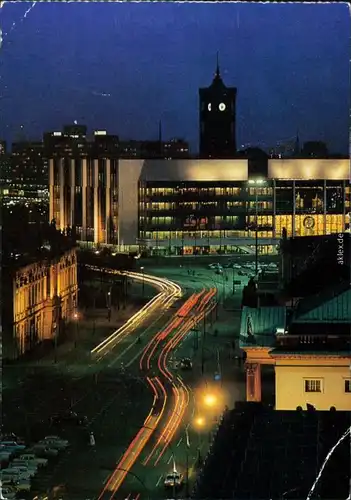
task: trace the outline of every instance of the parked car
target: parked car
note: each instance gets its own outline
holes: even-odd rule
[[[18,496],[18,492],[29,492],[31,488],[31,484],[30,480],[22,479],[24,478],[22,478],[16,479],[2,479],[2,485],[7,487],[9,486],[15,490],[16,492],[16,497]]]
[[[11,461],[10,468],[14,470],[18,470],[23,476],[24,477],[28,477],[29,479],[35,476],[37,472],[37,469],[29,468],[29,467],[25,465],[12,462]]]
[[[18,458],[17,458],[12,461],[11,462],[11,467],[17,467],[15,468],[22,467],[23,467],[31,471],[35,471],[33,472],[36,473],[38,469],[38,465],[35,462],[25,461]]]
[[[29,448],[26,449],[25,452],[30,454],[34,453],[37,457],[44,458],[53,458],[57,456],[59,452],[57,449],[54,449],[50,447],[46,444],[42,444],[36,443],[38,444],[33,445],[33,447]]]
[[[210,263],[208,267],[213,270],[217,269],[221,269],[222,267],[222,265],[218,263],[212,263],[211,265]]]
[[[2,481],[7,479],[10,480],[17,481],[20,479],[25,479],[30,480],[30,474],[21,472],[20,470],[12,468],[5,468],[7,469],[2,469],[0,472],[0,478]]]
[[[17,492],[16,490],[13,486],[9,486],[2,484],[1,489],[2,494],[2,498],[8,500],[12,500],[16,498]]]
[[[29,453],[25,453],[20,455],[19,458],[20,459],[27,462],[31,462],[35,463],[40,467],[46,466],[48,463],[48,459],[46,458],[42,458],[38,457],[34,454]]]
[[[4,447],[8,449],[12,449],[20,451],[25,449],[26,446],[24,444],[20,444],[15,441],[0,441],[0,447]]]
[[[18,443],[19,445],[23,445],[25,444],[25,440],[22,438],[13,433],[9,433],[1,436],[1,440],[0,441],[9,441]]]
[[[12,453],[9,451],[4,451],[6,450],[5,447],[3,452],[0,448],[0,462],[5,462],[10,460]]]
[[[50,448],[56,449],[58,450],[62,450],[68,447],[70,443],[66,440],[57,439],[54,437],[44,437],[46,438],[38,443],[39,444],[43,444]]]
[[[88,418],[85,416],[78,415],[77,413],[72,411],[67,411],[69,412],[64,412],[64,413],[51,416],[50,420],[52,425],[63,425],[67,424],[80,425],[86,425],[88,422]]]
[[[178,489],[182,487],[183,485],[183,475],[180,473],[174,471],[166,475],[164,482],[165,489],[166,488],[174,488]]]

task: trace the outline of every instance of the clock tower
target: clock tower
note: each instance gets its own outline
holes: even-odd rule
[[[200,124],[200,157],[205,158],[234,158],[236,153],[236,97],[237,89],[233,87],[226,87],[221,77],[217,55],[217,66],[215,75],[211,85],[208,88],[199,88],[199,102],[200,108],[199,112]]]

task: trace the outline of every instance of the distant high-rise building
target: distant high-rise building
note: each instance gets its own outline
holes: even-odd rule
[[[137,158],[169,159],[188,158],[189,156],[189,144],[182,139],[172,139],[168,141],[141,141],[137,140],[121,141],[119,146],[120,152],[119,154],[120,158],[128,159]]]
[[[98,157],[105,156],[116,158],[119,154],[119,140],[118,136],[114,135],[107,134],[107,131],[103,130],[96,130],[94,133],[94,140],[91,144],[91,153],[94,157]]]
[[[75,156],[79,157],[89,154],[89,149],[86,136],[87,126],[74,124],[73,125],[68,125],[64,126],[63,131],[44,132],[45,157],[57,156]]]
[[[236,99],[237,89],[233,87],[226,87],[221,77],[217,57],[217,66],[215,76],[212,83],[208,88],[199,88],[199,104],[200,108],[199,112],[200,124],[200,157],[205,158],[231,158],[235,156],[236,152]]]
[[[25,185],[30,184],[47,185],[48,181],[48,172],[47,163],[45,159],[43,142],[39,141],[25,141],[23,142],[16,142],[12,143],[11,166],[11,181],[21,183]]]
[[[2,140],[0,140],[0,156],[5,155],[6,155],[7,151],[7,145],[6,141]]]

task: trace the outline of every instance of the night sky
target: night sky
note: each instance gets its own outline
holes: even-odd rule
[[[76,120],[92,129],[105,129],[123,139],[156,139],[158,135],[158,120],[162,120],[164,138],[181,137],[189,141],[193,153],[198,150],[198,88],[210,84],[215,70],[217,50],[220,55],[221,72],[226,86],[237,86],[237,145],[268,147],[295,136],[298,128],[301,142],[308,140],[325,140],[332,152],[347,153],[349,126],[349,76],[350,18],[348,5],[265,4],[127,3],[38,3],[23,17],[32,4],[20,2],[16,4],[5,4],[0,11],[3,40],[1,54],[1,112],[0,137],[10,141],[20,139],[23,124],[22,138],[40,140],[44,131],[61,130],[62,126]]]

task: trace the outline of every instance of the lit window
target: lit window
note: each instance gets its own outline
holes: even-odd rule
[[[305,382],[305,392],[322,392],[322,383],[321,379],[307,379],[303,382]]]
[[[345,393],[351,393],[351,379],[347,379],[343,382],[345,382]]]

